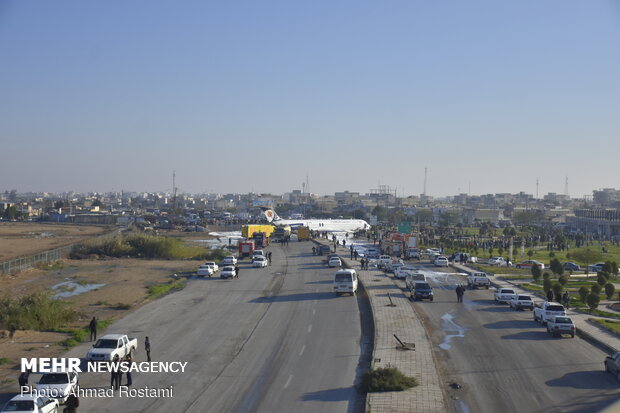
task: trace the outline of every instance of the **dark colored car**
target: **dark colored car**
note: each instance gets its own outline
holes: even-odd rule
[[[571,271],[580,271],[581,269],[579,265],[573,262],[565,262],[563,265],[564,270]]]
[[[322,255],[331,253],[331,247],[327,245],[320,245],[318,248],[318,255]]]
[[[434,296],[432,288],[428,283],[424,282],[415,282],[411,297],[414,300],[421,300],[428,299],[431,301],[433,301]]]

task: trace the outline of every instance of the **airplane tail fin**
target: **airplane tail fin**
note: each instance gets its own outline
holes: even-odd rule
[[[263,212],[268,222],[272,223],[271,222],[280,220],[280,218],[273,209],[265,209]]]

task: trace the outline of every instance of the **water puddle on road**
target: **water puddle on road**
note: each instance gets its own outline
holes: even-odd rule
[[[451,314],[447,313],[441,317],[441,323],[440,327],[446,334],[443,341],[439,346],[442,350],[449,350],[451,347],[451,342],[453,338],[458,337],[464,337],[465,329],[454,322],[453,319],[454,318]]]

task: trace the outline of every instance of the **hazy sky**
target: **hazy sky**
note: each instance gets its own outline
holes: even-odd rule
[[[562,0],[294,1],[0,0],[0,190],[37,191],[171,190],[173,169],[181,192],[282,192],[299,189],[308,174],[311,192],[322,194],[343,190],[366,192],[382,183],[398,189],[400,196],[423,192],[424,168],[428,167],[427,193],[436,197],[471,190],[472,194],[525,191],[534,194],[538,177],[540,196],[548,192],[563,193],[566,175],[571,196],[579,197],[601,187],[620,187],[620,4],[614,0]]]

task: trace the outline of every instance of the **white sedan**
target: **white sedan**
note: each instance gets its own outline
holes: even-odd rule
[[[235,278],[236,276],[236,272],[235,267],[231,266],[224,266],[221,271],[220,274],[220,278],[224,279],[229,278]]]
[[[434,262],[433,262],[435,266],[440,267],[448,267],[449,263],[447,258],[443,256],[440,256],[435,258]]]
[[[237,258],[231,255],[232,256],[227,256],[223,258],[222,263],[224,265],[236,265],[237,263]]]
[[[213,268],[207,265],[201,265],[198,267],[197,274],[199,276],[208,276],[210,277],[213,273]]]
[[[503,303],[510,303],[511,300],[517,297],[517,295],[513,289],[507,288],[499,288],[495,293],[495,298],[494,296],[495,302],[496,304]]]
[[[328,262],[328,266],[331,267],[341,267],[342,265],[342,263],[339,257],[332,257]]]
[[[58,400],[42,396],[25,394],[23,395],[17,395],[7,402],[1,411],[2,412],[13,412],[48,413],[57,413],[59,410],[59,404]]]
[[[262,256],[255,256],[252,263],[253,267],[261,268],[269,266],[268,265],[268,259]]]
[[[206,262],[202,265],[208,266],[212,268],[212,273],[219,271],[219,267],[215,262],[211,261],[210,262]]]

